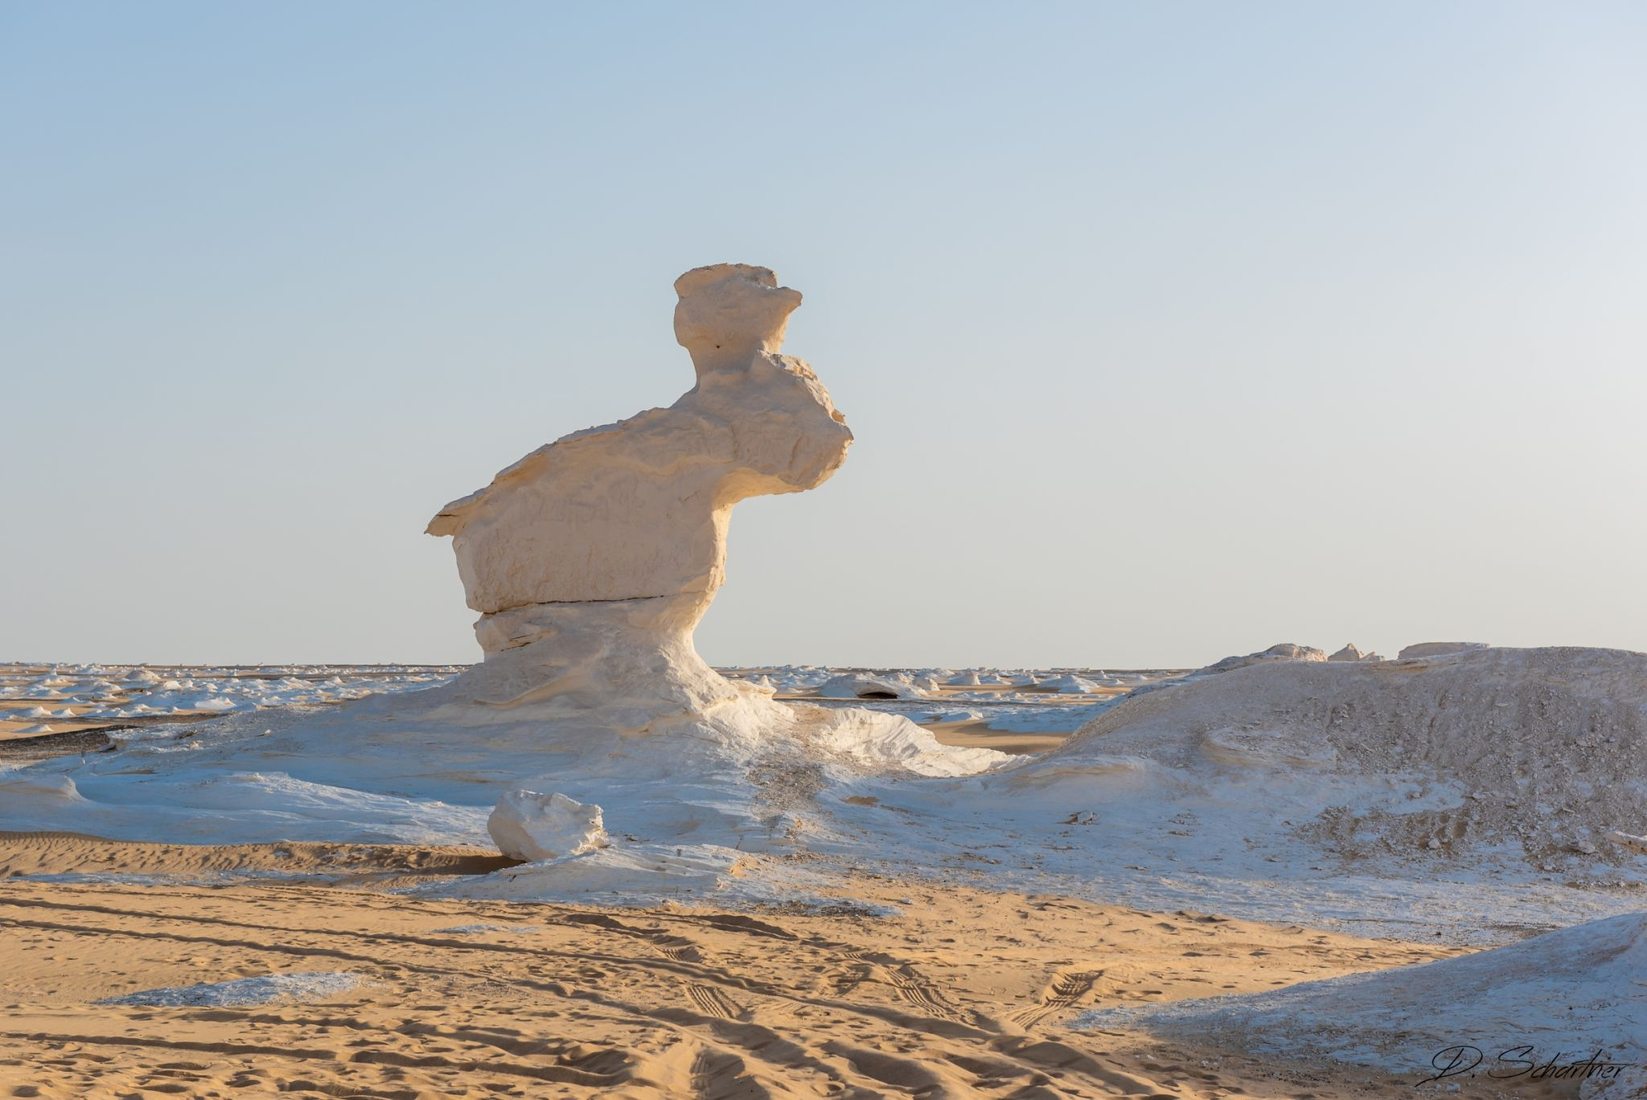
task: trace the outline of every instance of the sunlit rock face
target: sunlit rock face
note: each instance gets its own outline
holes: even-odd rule
[[[668,408],[648,410],[621,422],[576,432],[534,451],[498,474],[490,485],[439,510],[427,533],[452,537],[469,607],[482,614],[475,631],[489,663],[514,652],[505,689],[511,698],[575,695],[611,697],[613,688],[677,698],[684,691],[697,706],[736,691],[707,668],[692,648],[691,633],[724,579],[726,530],[733,505],[747,497],[807,490],[824,482],[843,462],[853,435],[808,364],[779,352],[789,316],[802,299],[764,267],[723,264],[693,269],[676,280],[675,334],[696,367],[697,383]]]

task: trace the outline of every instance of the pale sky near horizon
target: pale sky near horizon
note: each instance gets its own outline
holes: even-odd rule
[[[715,663],[1142,667],[1197,664],[1280,641],[1393,649],[1430,638],[1647,648],[1647,6],[1632,3],[848,4],[7,3],[0,3],[0,410],[6,517],[0,528],[0,661],[467,661],[478,657],[449,544],[420,533],[433,511],[548,439],[673,400],[692,380],[669,326],[677,273],[723,259],[764,264],[806,295],[785,347],[814,365],[859,438],[843,470],[819,491],[740,504],[732,523],[728,582],[697,636]]]

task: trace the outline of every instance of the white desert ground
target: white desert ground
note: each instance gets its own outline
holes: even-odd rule
[[[798,295],[764,268],[723,263],[681,275],[674,326],[697,380],[673,405],[559,438],[435,513],[427,533],[450,539],[484,659],[473,666],[208,668],[12,664],[0,680],[0,1086],[14,1096],[924,1096],[1338,1097],[1392,1095],[1634,1097],[1647,1087],[1647,655],[1614,650],[1419,643],[1390,658],[1282,644],[1195,670],[709,668],[692,634],[724,578],[729,513],[740,499],[816,488],[843,463],[853,436],[811,367],[778,351]]]
[[[797,794],[776,768],[748,770],[779,790],[791,839],[775,844],[721,832],[694,844],[656,843],[657,817],[606,805],[610,847],[532,865],[501,857],[486,832],[487,807],[407,795],[351,822],[354,840],[323,840],[324,785],[270,769],[263,749],[229,751],[245,768],[217,778],[212,742],[276,741],[279,728],[449,685],[457,669],[4,667],[0,835],[0,1082],[15,1096],[534,1096],[1117,1096],[1626,1095],[1647,1031],[1641,854],[1620,824],[1640,821],[1641,719],[1647,657],[1601,651],[1465,650],[1397,661],[1344,663],[1292,649],[1227,672],[743,669],[731,674],[800,704],[899,712],[952,743],[1012,752],[957,803],[954,778],[872,776],[842,753]],[[1424,1086],[1436,1054],[1459,1045],[1484,1050],[1485,1066]],[[169,804],[182,809],[169,841],[128,840]],[[555,879],[628,849],[658,867],[590,866],[568,885]],[[142,789],[173,768],[195,798]],[[284,842],[239,842],[275,812]],[[1580,1063],[1599,1052],[1602,1068],[1559,1076],[1526,1068]],[[1474,974],[1421,965],[1455,957]],[[1239,705],[1246,729],[1215,719]]]

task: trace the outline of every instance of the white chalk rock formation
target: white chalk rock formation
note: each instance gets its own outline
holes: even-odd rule
[[[691,634],[724,579],[725,539],[732,506],[747,497],[807,490],[824,482],[841,464],[853,436],[812,369],[803,361],[779,353],[789,315],[802,299],[766,268],[725,263],[691,270],[676,280],[675,334],[692,358],[698,383],[669,408],[649,410],[618,423],[576,432],[533,452],[499,473],[490,485],[439,510],[427,533],[452,538],[469,606],[482,614],[475,631],[487,658],[483,676],[494,698],[515,703],[558,698],[581,707],[646,694],[654,708],[699,708],[738,696],[738,688],[705,666],[692,647]]]
[[[601,806],[582,803],[559,793],[545,794],[518,788],[503,795],[487,820],[487,830],[503,855],[512,858],[532,862],[579,854],[608,846]]]
[[[887,742],[856,747],[850,759],[939,775],[978,770],[1001,760],[999,754],[946,748],[902,717],[881,714],[865,722],[814,707],[793,708],[773,700],[771,691],[718,675],[696,652],[691,635],[724,579],[725,540],[732,507],[750,496],[804,491],[822,484],[843,462],[853,435],[809,365],[779,352],[789,315],[802,299],[764,267],[725,263],[691,270],[676,280],[675,334],[696,367],[696,385],[668,408],[650,410],[613,425],[573,433],[526,456],[497,475],[490,485],[439,510],[427,532],[451,538],[485,660],[454,682],[440,699],[464,725],[551,721],[558,740],[587,748],[602,738],[650,735],[681,745],[738,746],[737,753],[777,744],[829,746],[843,734]]]

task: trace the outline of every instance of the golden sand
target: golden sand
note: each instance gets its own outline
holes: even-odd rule
[[[486,872],[501,860],[475,850],[327,844],[205,846],[121,843],[63,834],[0,835],[0,1096],[528,1096],[713,1097],[918,1095],[923,1097],[1232,1096],[1376,1096],[1399,1084],[1349,1070],[1268,1064],[1230,1051],[1178,1050],[1137,1033],[1070,1031],[1068,1020],[1091,1007],[1265,990],[1301,981],[1428,960],[1457,950],[1187,913],[1153,913],[1056,897],[987,892],[924,881],[861,878],[849,884],[852,897],[897,907],[899,916],[812,910],[619,909],[407,898],[389,891],[438,876]],[[95,1003],[139,991],[254,976],[318,971],[354,974],[357,986],[319,1001],[231,1007],[139,1007]],[[15,875],[66,872],[197,875],[205,884],[24,881]],[[213,871],[315,875],[311,881],[210,883]]]

